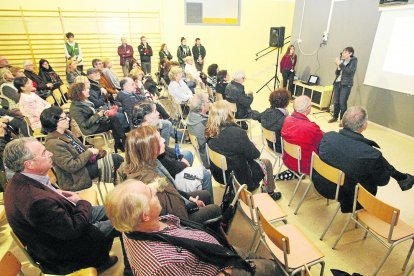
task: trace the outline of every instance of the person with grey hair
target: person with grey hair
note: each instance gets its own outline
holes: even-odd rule
[[[378,187],[387,185],[391,177],[395,179],[403,191],[410,189],[414,183],[414,177],[409,174],[400,172],[393,167],[383,156],[377,143],[364,137],[361,133],[366,130],[368,125],[368,118],[367,111],[363,108],[359,106],[349,107],[343,116],[342,121],[344,128],[337,132],[332,131],[325,134],[319,146],[319,156],[324,162],[341,170],[345,173],[345,181],[339,193],[339,199],[341,206],[341,211],[345,213],[352,211],[355,187],[358,182],[372,194],[376,195]],[[321,195],[334,200],[336,187],[316,173],[314,181],[315,187]]]
[[[109,256],[114,237],[119,234],[113,227],[107,218],[103,206],[92,206],[87,200],[82,200],[78,194],[74,192],[61,190],[51,182],[48,176],[48,172],[52,167],[52,153],[46,150],[40,142],[33,138],[20,138],[12,141],[6,145],[3,158],[6,166],[16,172],[7,187],[4,197],[4,203],[8,221],[13,231],[26,247],[28,252],[34,260],[39,263],[43,273],[52,274],[67,274],[80,269],[93,266],[100,272],[114,265],[117,261],[117,256]]]
[[[312,152],[318,153],[318,147],[324,133],[316,123],[310,121],[307,116],[311,111],[311,101],[309,97],[303,95],[296,98],[293,103],[294,112],[285,119],[281,132],[282,138],[289,143],[301,146],[301,152],[300,169],[301,173],[308,175],[310,174],[310,164]],[[283,154],[283,163],[292,171],[298,171],[298,164],[297,159],[287,154]]]
[[[52,83],[48,83],[37,74],[36,74],[34,70],[35,68],[33,61],[29,60],[25,60],[23,64],[24,71],[24,75],[35,83],[36,90],[36,94],[39,96],[43,99],[45,99],[49,96],[50,96],[53,89],[53,85]]]
[[[197,93],[189,100],[190,111],[187,117],[187,129],[189,133],[197,138],[199,146],[199,151],[200,157],[204,167],[209,168],[209,164],[207,155],[206,150],[206,139],[204,133],[208,118],[208,114],[210,106],[209,98],[207,93]]]
[[[231,103],[235,103],[237,108],[235,116],[236,119],[242,119],[249,118],[256,119],[260,118],[259,112],[251,109],[251,105],[253,101],[253,92],[246,93],[245,90],[244,83],[246,78],[244,71],[236,71],[231,82],[226,86],[225,91],[225,98]],[[247,124],[242,124],[243,129],[247,129]]]
[[[134,51],[132,46],[127,44],[127,39],[124,35],[122,38],[121,36],[121,43],[123,43],[119,46],[117,51],[120,58],[120,65],[121,65],[124,77],[128,76],[129,70],[129,66],[134,57],[133,58]]]

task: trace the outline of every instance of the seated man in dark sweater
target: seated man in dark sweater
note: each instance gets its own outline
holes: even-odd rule
[[[345,181],[343,186],[340,190],[339,197],[342,212],[352,212],[355,187],[358,182],[372,194],[376,195],[378,186],[383,186],[387,185],[391,177],[395,179],[403,191],[410,189],[414,183],[414,178],[411,174],[402,173],[395,169],[383,156],[377,143],[366,138],[361,134],[368,126],[368,117],[365,109],[359,106],[349,107],[342,119],[343,129],[338,132],[329,132],[324,135],[319,147],[319,155],[322,160],[328,164],[341,170],[345,173]],[[313,178],[313,182],[317,191],[329,199],[334,199],[336,187],[316,173]]]
[[[151,184],[147,185],[137,180],[127,180],[114,188],[108,195],[105,205],[108,216],[115,228],[123,233],[122,237],[124,241],[125,247],[134,275],[246,275],[281,275],[282,273],[277,267],[276,263],[270,260],[257,258],[253,253],[249,254],[238,249],[234,250],[221,236],[197,223],[179,219],[173,215],[160,216],[161,208],[156,189]],[[125,208],[132,211],[125,213]]]

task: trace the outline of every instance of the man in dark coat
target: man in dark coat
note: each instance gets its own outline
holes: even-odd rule
[[[46,150],[44,146],[34,138],[20,138],[8,143],[4,151],[4,161],[6,166],[16,173],[11,180],[6,189],[4,200],[7,217],[11,228],[26,247],[28,252],[35,261],[39,263],[43,272],[50,274],[67,274],[85,267],[97,267],[100,272],[116,263],[118,257],[109,255],[114,237],[117,233],[106,216],[103,206],[93,206],[87,201],[83,200],[74,192],[60,190],[51,183],[47,172],[52,166],[52,153]]]
[[[361,133],[367,128],[367,113],[365,109],[358,106],[348,108],[342,119],[343,129],[338,132],[330,132],[326,133],[321,141],[319,148],[319,155],[322,160],[328,164],[341,170],[345,173],[345,181],[343,186],[340,190],[339,199],[341,206],[341,211],[345,213],[352,211],[355,188],[356,184],[359,183],[372,194],[376,195],[378,186],[383,186],[387,185],[391,177],[397,181],[403,191],[411,188],[414,183],[414,176],[399,172],[383,157],[381,151],[378,150],[379,146],[375,142],[365,138]],[[313,182],[318,192],[328,198],[334,199],[336,187],[316,173],[313,178]]]
[[[257,111],[253,111],[250,106],[253,101],[253,96],[252,92],[246,93],[243,84],[245,80],[245,73],[242,71],[238,71],[234,74],[233,81],[229,84],[228,84],[225,90],[225,94],[226,100],[232,103],[235,103],[237,107],[237,111],[235,115],[235,119],[243,119],[248,118],[257,119],[260,115]]]
[[[206,51],[204,46],[202,44],[201,46],[201,42],[200,38],[196,38],[195,40],[195,44],[192,48],[192,50],[194,61],[197,71],[201,72],[203,71],[204,59],[206,55]]]

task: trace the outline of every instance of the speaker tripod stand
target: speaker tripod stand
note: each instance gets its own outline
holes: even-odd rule
[[[284,42],[282,47],[268,47],[256,53],[257,58],[254,60],[256,61],[274,51],[277,50],[276,63],[275,68],[275,72],[274,76],[270,79],[261,87],[255,92],[258,93],[265,87],[266,87],[271,91],[273,91],[280,85],[280,81],[278,77],[279,64],[280,52],[284,45],[285,45],[291,42],[289,41],[285,42],[286,40],[290,38],[290,36],[289,36],[284,39]],[[274,90],[271,90],[268,84],[274,80],[273,89]],[[259,56],[259,54],[269,49],[269,48],[273,48],[273,49]]]

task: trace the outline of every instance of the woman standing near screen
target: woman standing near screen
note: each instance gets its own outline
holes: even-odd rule
[[[287,50],[280,63],[280,71],[282,75],[283,81],[283,88],[286,88],[288,80],[289,80],[289,85],[288,89],[291,93],[293,90],[293,82],[295,73],[295,69],[294,69],[297,62],[297,56],[295,53],[295,49],[294,45],[290,45]]]

